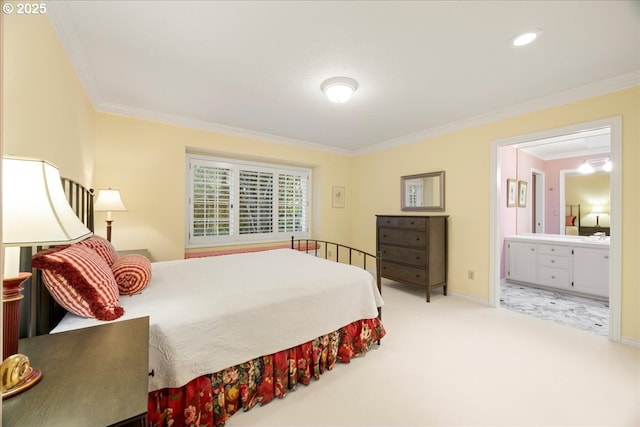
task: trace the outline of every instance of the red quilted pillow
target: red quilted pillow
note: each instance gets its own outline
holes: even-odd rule
[[[142,255],[136,254],[130,254],[121,257],[116,260],[111,267],[114,276],[121,295],[130,295],[141,292],[148,284],[151,278],[151,264],[148,258]]]
[[[101,320],[115,320],[124,314],[124,309],[119,306],[119,296],[117,284],[109,266],[94,250],[83,245],[75,244],[71,246],[45,250],[33,255],[33,266],[43,270],[44,283],[54,299],[68,311],[82,317],[93,318]]]
[[[77,243],[86,246],[92,249],[100,255],[110,267],[118,257],[117,251],[113,245],[107,240],[99,236],[93,236]]]

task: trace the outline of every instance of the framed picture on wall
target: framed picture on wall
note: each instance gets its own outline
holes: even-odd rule
[[[339,187],[336,186],[332,187],[332,207],[335,208],[344,208],[345,206],[345,187]]]
[[[518,207],[526,207],[527,193],[527,187],[528,183],[525,181],[518,181]]]
[[[517,185],[517,181],[514,179],[507,179],[507,207],[515,207],[516,205]]]

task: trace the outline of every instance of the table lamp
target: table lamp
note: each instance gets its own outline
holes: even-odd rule
[[[20,304],[23,297],[21,285],[31,277],[31,272],[19,272],[20,246],[48,246],[73,243],[88,237],[93,234],[76,216],[66,198],[58,169],[45,161],[34,159],[4,157],[2,165],[2,244],[4,252],[3,285],[3,360],[0,370],[2,378],[2,398],[5,399],[28,389],[39,381],[42,374],[40,370],[31,367],[26,356],[17,354],[19,336]]]
[[[114,211],[128,211],[121,198],[120,191],[116,189],[108,189],[101,189],[98,194],[97,199],[94,205],[94,211],[106,211],[107,213],[106,219],[107,227],[107,240],[111,242],[112,222],[113,222],[111,213]]]
[[[592,207],[592,209],[591,214],[596,216],[596,222],[595,227],[600,227],[599,221],[599,217],[607,212],[604,211],[604,210],[603,206],[597,205],[596,205]]]

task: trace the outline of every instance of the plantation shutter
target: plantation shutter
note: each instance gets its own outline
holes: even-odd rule
[[[206,157],[202,155],[187,154],[188,165],[186,227],[186,246],[197,247],[221,244],[276,241],[292,238],[309,238],[311,183],[311,170],[306,168]]]
[[[269,172],[254,170],[240,170],[239,177],[239,234],[250,234],[271,233],[273,230],[273,194],[274,176],[273,172]]]
[[[192,237],[202,237],[228,235],[233,234],[233,218],[232,201],[233,173],[232,169],[193,161],[191,165],[192,181],[191,211],[192,209],[191,233]]]
[[[307,219],[306,215],[308,202],[307,197],[307,174],[295,174],[280,173],[278,176],[278,232],[296,232],[307,231]]]

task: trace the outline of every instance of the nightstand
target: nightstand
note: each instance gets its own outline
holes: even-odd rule
[[[153,262],[153,260],[150,253],[147,249],[133,249],[131,250],[127,250],[117,251],[118,255],[122,256],[130,254],[136,254],[145,256],[149,261]]]
[[[97,326],[55,334],[45,335],[19,340],[19,352],[29,357],[31,364],[43,371],[42,380],[31,389],[2,402],[2,422],[5,427],[20,426],[31,426],[64,427],[145,426],[148,400],[148,365],[149,317],[135,319],[114,322]]]

